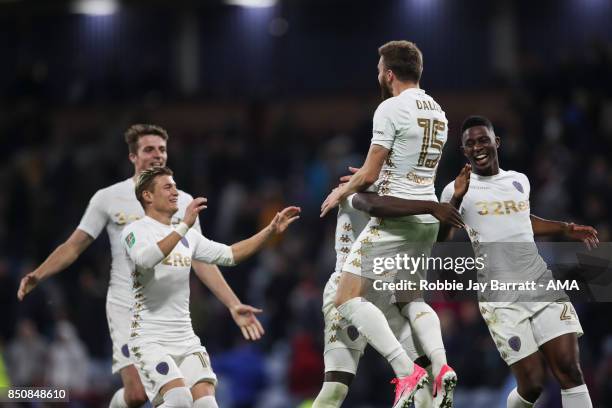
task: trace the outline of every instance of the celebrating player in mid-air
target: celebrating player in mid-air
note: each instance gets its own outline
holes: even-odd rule
[[[130,224],[122,231],[123,257],[131,271],[134,303],[133,307],[129,348],[134,358],[140,377],[150,401],[156,406],[163,402],[163,407],[184,408],[217,408],[214,393],[216,378],[205,349],[193,331],[189,309],[189,276],[192,259],[208,263],[231,266],[243,261],[258,251],[271,237],[282,233],[293,222],[299,218],[300,208],[288,207],[277,214],[266,228],[249,238],[229,246],[208,240],[196,229],[192,228],[200,211],[206,207],[206,199],[200,197],[195,199],[188,205],[182,222],[176,227],[172,225],[173,216],[178,210],[178,200],[179,194],[170,169],[166,167],[154,167],[140,173],[135,188],[136,195],[145,210],[145,217]]]
[[[495,134],[491,122],[483,117],[473,116],[466,119],[461,129],[461,150],[470,163],[464,167],[455,181],[448,184],[441,195],[441,202],[449,202],[460,211],[476,254],[496,256],[479,275],[479,279],[519,282],[547,282],[553,279],[552,273],[538,253],[533,235],[563,235],[571,239],[584,241],[588,247],[598,246],[597,231],[592,227],[563,222],[545,220],[530,214],[529,198],[530,186],[528,178],[522,173],[500,169],[497,151],[501,140]],[[592,405],[579,363],[579,351],[577,339],[583,332],[574,308],[563,291],[541,292],[535,291],[522,301],[507,301],[517,293],[492,296],[492,302],[480,301],[480,310],[502,357],[511,368],[519,386],[508,395],[507,408],[531,408],[543,390],[546,377],[546,362],[561,386],[563,408],[590,408]],[[441,230],[441,239],[449,235]]]
[[[464,227],[460,215],[451,205],[432,201],[410,200],[379,196],[373,193],[361,193],[349,197],[339,205],[335,235],[336,268],[325,286],[322,307],[325,323],[324,353],[325,377],[323,385],[313,404],[313,408],[339,408],[346,397],[367,342],[354,326],[349,325],[340,315],[334,305],[334,301],[343,266],[352,245],[372,216],[383,217],[400,217],[418,214],[432,214],[441,222],[460,228]],[[385,296],[378,296],[374,293],[369,293],[368,298],[381,309],[396,337],[410,358],[422,367],[426,367],[430,364],[418,342],[413,336],[410,321],[400,313],[397,307],[388,301]],[[416,392],[414,400],[415,408],[433,408],[434,404],[431,390],[426,387]],[[350,175],[341,179],[345,181],[350,180]],[[362,208],[369,213],[356,210]],[[357,169],[350,168],[354,173]]]
[[[130,356],[127,343],[130,329],[128,316],[133,302],[131,290],[130,272],[122,257],[118,256],[122,249],[120,235],[124,227],[144,215],[142,207],[136,199],[134,187],[138,175],[143,171],[155,166],[165,166],[168,157],[167,148],[168,132],[159,126],[144,124],[135,124],[126,131],[125,138],[129,151],[129,158],[134,167],[134,176],[96,192],[91,199],[88,207],[79,225],[68,239],[51,253],[47,259],[35,270],[27,274],[21,281],[17,296],[21,300],[42,281],[69,267],[80,255],[101,233],[105,227],[110,241],[112,261],[109,286],[106,301],[106,313],[113,346],[112,357],[112,373],[119,372],[124,386],[116,392],[111,401],[110,408],[141,407],[146,401],[146,395]],[[264,330],[254,314],[260,310],[242,304],[227,283],[216,266],[194,261],[192,265],[199,279],[210,288],[217,298],[227,306],[245,338],[255,340],[260,338]],[[178,224],[182,218],[188,204],[193,199],[189,194],[179,191],[178,202],[179,209],[172,222]],[[199,230],[199,220],[193,227]]]
[[[321,217],[353,193],[363,191],[373,185],[379,195],[416,200],[437,201],[434,188],[435,175],[447,135],[447,119],[441,107],[419,87],[423,67],[421,51],[413,43],[406,41],[392,41],[379,48],[378,78],[384,100],[374,113],[372,142],[364,164],[346,184],[333,191],[324,202],[321,209]],[[411,360],[395,336],[383,314],[365,295],[374,280],[381,278],[372,268],[372,260],[399,255],[418,256],[429,253],[438,233],[439,221],[428,213],[392,219],[371,218],[353,245],[342,268],[335,304],[341,316],[357,328],[374,348],[388,360],[397,377],[394,407],[407,407],[413,400],[415,394],[427,381],[427,372]],[[399,299],[402,314],[410,320],[413,331],[431,362],[434,376],[434,392],[440,399],[440,406],[447,407],[452,406],[452,395],[457,379],[455,372],[448,366],[440,329],[440,323],[435,311],[420,299]],[[395,271],[389,271],[385,279],[405,278]],[[421,276],[426,271],[420,270],[409,278]]]

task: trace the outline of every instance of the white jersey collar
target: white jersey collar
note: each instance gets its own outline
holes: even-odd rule
[[[405,93],[409,93],[425,94],[425,92],[423,89],[419,88],[407,88],[398,95],[398,96]]]
[[[498,173],[494,175],[490,176],[485,176],[479,175],[473,172],[471,174],[471,178],[474,178],[475,180],[484,181],[493,181],[504,176],[507,172],[504,170],[500,168]]]
[[[148,222],[159,226],[168,227],[172,227],[172,225],[162,223],[152,218],[147,215],[145,215],[144,218]]]

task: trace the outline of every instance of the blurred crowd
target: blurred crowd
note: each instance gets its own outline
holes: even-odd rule
[[[226,309],[193,277],[191,288],[192,325],[211,354],[213,366],[220,379],[218,394],[221,407],[306,407],[318,391],[323,378],[321,292],[334,267],[334,216],[319,220],[319,205],[349,165],[360,165],[369,144],[372,109],[349,129],[317,133],[299,128],[289,114],[272,124],[265,123],[266,100],[244,102],[247,120],[209,129],[170,127],[169,165],[175,172],[179,189],[209,198],[209,206],[201,217],[203,233],[216,241],[232,243],[263,227],[284,204],[302,206],[302,217],[283,238],[270,244],[258,257],[223,273],[242,301],[264,309],[265,338],[251,345],[244,341]],[[105,121],[94,129],[80,126],[77,112],[62,119],[75,125],[59,127],[55,108],[45,95],[49,86],[44,64],[25,67],[14,91],[5,94],[1,103],[6,113],[0,120],[2,140],[0,178],[4,191],[0,198],[0,290],[4,316],[0,324],[0,384],[50,386],[70,389],[73,406],[105,406],[120,382],[110,374],[111,347],[105,316],[105,300],[110,259],[105,233],[70,268],[45,283],[19,304],[16,298],[18,281],[72,233],[95,190],[132,176],[121,132],[134,122],[157,122],[143,94],[143,109],[118,109],[111,101],[99,102]],[[501,140],[501,168],[522,171],[530,177],[532,212],[542,217],[595,225],[601,241],[610,242],[612,186],[612,50],[605,42],[568,55],[554,69],[538,59],[526,61],[521,75],[509,83],[495,84],[508,94],[508,116],[491,117]],[[507,391],[512,388],[509,372],[496,350],[474,302],[450,303],[434,303],[441,319],[449,361],[460,375],[456,407],[504,407]],[[612,330],[609,322],[610,304],[576,304],[585,335],[580,341],[583,369],[595,407],[612,407]],[[345,406],[354,407],[389,406],[391,372],[385,361],[369,349],[366,353]],[[459,123],[452,123],[437,182],[437,192],[450,181],[462,163],[456,144]],[[540,407],[560,407],[558,393],[552,380]],[[442,106],[450,114],[454,106]]]

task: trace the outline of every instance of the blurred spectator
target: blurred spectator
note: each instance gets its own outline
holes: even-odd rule
[[[225,385],[231,390],[232,408],[254,408],[259,396],[265,386],[267,381],[265,373],[265,357],[260,349],[257,345],[245,342],[241,340],[239,344],[229,351],[215,355],[213,362],[213,366],[216,373],[228,380],[229,384]]]
[[[41,386],[44,381],[44,372],[42,368],[46,367],[47,357],[47,346],[45,341],[38,331],[33,321],[27,319],[23,319],[17,322],[17,335],[8,346],[6,352],[6,359],[9,375],[13,384],[19,386]]]
[[[317,394],[323,380],[323,364],[321,355],[321,351],[316,348],[313,336],[309,333],[301,333],[294,336],[292,340],[292,354],[289,371],[289,388],[292,394],[301,399],[311,397]]]
[[[17,301],[15,296],[17,285],[16,280],[13,276],[8,258],[3,257],[0,253],[0,306],[4,316],[0,323],[0,341],[11,338],[15,332]]]
[[[98,324],[92,325],[92,320],[103,323],[107,317],[105,312],[107,287],[105,282],[95,276],[93,271],[85,267],[84,270],[79,271],[79,290],[73,295],[76,299],[74,300],[79,306],[73,315],[73,320],[77,329],[81,333],[80,337],[92,358],[105,358],[107,349],[111,347],[108,331],[108,326],[104,324]]]
[[[66,389],[72,392],[81,393],[87,390],[89,377],[89,359],[84,346],[79,338],[73,325],[64,319],[56,323],[56,331],[54,340],[49,347],[49,364],[47,374],[47,383],[51,386]]]

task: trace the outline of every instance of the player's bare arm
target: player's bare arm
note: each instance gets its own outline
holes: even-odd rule
[[[410,200],[389,196],[380,196],[375,193],[365,193],[361,192],[354,196],[352,200],[352,204],[355,208],[365,212],[375,217],[383,217],[390,218],[424,214],[431,214],[441,222],[447,223],[456,228],[463,228],[464,224],[457,209],[448,203],[439,203],[434,201],[418,200]]]
[[[217,266],[194,260],[192,260],[192,266],[195,273],[203,284],[208,287],[215,297],[227,307],[246,340],[259,340],[265,332],[261,324],[255,314],[263,312],[262,310],[249,305],[243,304],[228,284]]]
[[[277,213],[269,225],[253,236],[247,239],[231,245],[234,261],[237,264],[251,256],[259,250],[272,236],[282,234],[288,227],[292,223],[298,219],[301,211],[299,207],[290,206]]]
[[[594,227],[559,221],[547,220],[536,216],[532,214],[530,217],[533,231],[535,236],[550,235],[563,236],[572,240],[584,242],[588,249],[597,248],[599,241],[597,236],[598,232]]]
[[[21,281],[18,291],[17,296],[20,301],[42,281],[51,276],[69,267],[95,239],[80,229],[76,229],[67,240],[56,248],[39,267],[24,276]]]
[[[471,171],[472,169],[470,164],[465,164],[456,178],[454,182],[454,191],[449,203],[452,206],[456,209],[459,210],[463,199],[469,188]],[[438,234],[438,241],[445,241],[451,239],[455,231],[455,227],[449,223],[441,222]]]
[[[376,144],[372,144],[365,161],[363,165],[351,178],[349,182],[337,189],[331,192],[322,204],[320,217],[324,217],[329,211],[338,206],[341,201],[353,193],[363,191],[375,182],[378,178],[383,165],[389,153],[389,149]]]
[[[388,196],[380,196],[375,193],[362,192],[357,194],[353,197],[351,202],[352,206],[361,211],[365,212],[374,217],[385,217],[390,218],[424,214],[431,214],[441,222],[449,224],[457,228],[463,228],[464,224],[458,211],[451,205],[447,203],[439,203],[434,201],[422,200],[411,200]],[[341,182],[349,182],[353,174],[340,177]],[[349,171],[354,174],[360,169],[349,166]]]

